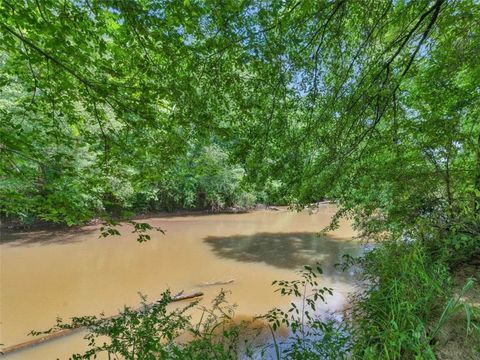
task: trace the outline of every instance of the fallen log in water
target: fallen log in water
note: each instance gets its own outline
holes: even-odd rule
[[[60,338],[86,329],[83,326],[81,327],[61,330],[56,332],[39,337],[22,343],[7,347],[0,351],[0,355],[6,355],[18,351],[23,350],[30,347],[42,344],[46,342]],[[171,302],[177,302],[192,299],[203,296],[203,292],[196,292],[184,295],[183,291],[178,294],[172,298]],[[105,319],[113,319],[119,315],[113,315],[115,316],[108,317]],[[153,306],[154,303],[146,305],[148,308]],[[144,309],[144,307],[137,309],[138,312]]]
[[[183,291],[176,295],[172,298],[172,302],[176,302],[186,300],[195,298],[203,296],[205,294],[202,292],[196,292],[184,295],[183,292]]]

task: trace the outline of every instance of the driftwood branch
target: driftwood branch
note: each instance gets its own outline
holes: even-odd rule
[[[200,285],[201,287],[205,287],[221,285],[225,285],[233,283],[236,280],[232,279],[229,279],[231,280],[222,281],[206,282]]]

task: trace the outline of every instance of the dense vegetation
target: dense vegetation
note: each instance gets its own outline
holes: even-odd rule
[[[383,244],[359,262],[371,287],[357,302],[352,353],[357,358],[427,358],[433,356],[433,323],[452,294],[449,271],[480,256],[480,22],[480,6],[477,0],[328,0],[206,1],[130,0],[120,1],[98,0],[0,0],[0,121],[2,161],[0,199],[2,215],[26,222],[40,220],[71,225],[85,222],[93,217],[182,208],[207,208],[216,210],[236,204],[247,207],[257,202],[288,203],[303,206],[327,197],[340,204],[339,216],[351,216],[364,237]]]

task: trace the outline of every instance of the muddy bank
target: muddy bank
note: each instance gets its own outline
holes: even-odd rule
[[[468,263],[457,267],[453,270],[452,276],[454,288],[454,296],[458,296],[462,293],[462,289],[470,277],[475,280],[475,285],[460,298],[460,303],[473,307],[476,314],[467,314],[464,308],[460,308],[458,312],[447,321],[437,337],[436,351],[436,355],[439,360],[455,360],[459,359],[466,360],[480,360],[480,256],[473,259]],[[475,330],[475,325],[479,327]],[[471,323],[470,327],[466,324]]]

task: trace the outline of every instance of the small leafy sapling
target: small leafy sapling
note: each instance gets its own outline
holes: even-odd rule
[[[290,306],[286,311],[279,308],[274,308],[267,313],[265,317],[271,325],[274,345],[278,355],[280,347],[284,349],[282,354],[287,358],[321,358],[336,359],[345,357],[347,353],[349,337],[346,331],[341,324],[333,320],[322,320],[317,308],[319,302],[326,302],[326,295],[333,295],[333,288],[319,286],[319,278],[323,272],[320,265],[314,266],[305,265],[298,273],[301,279],[288,281],[284,280],[273,281],[272,285],[279,286],[275,291],[284,296],[292,296],[299,300],[290,302]],[[283,325],[292,331],[286,342],[280,343],[275,338],[275,331]]]
[[[326,294],[333,295],[332,289],[327,287],[319,287],[318,278],[323,272],[318,264],[314,267],[305,264],[303,269],[297,272],[300,275],[301,279],[289,281],[285,280],[274,280],[271,285],[279,285],[275,292],[280,292],[281,295],[292,296],[301,299],[301,308],[294,302],[290,303],[290,308],[286,312],[277,308],[270,311],[267,315],[267,319],[271,320],[272,325],[275,331],[279,327],[281,323],[291,328],[294,333],[300,328],[303,332],[305,328],[305,319],[309,321],[313,320],[316,309],[316,303],[320,300],[324,303]]]

